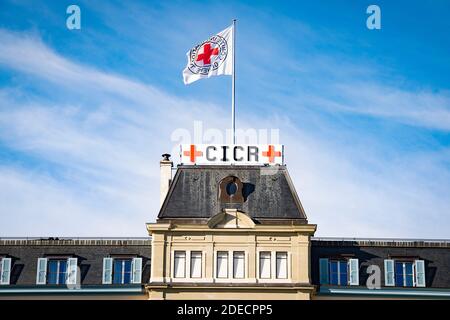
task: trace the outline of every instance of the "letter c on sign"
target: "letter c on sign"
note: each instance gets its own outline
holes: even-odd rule
[[[235,146],[234,148],[233,157],[234,155],[234,160],[238,162],[243,160],[243,157],[241,157],[237,158],[237,152],[236,152],[238,149],[242,151],[244,151],[244,148],[241,146]]]
[[[209,161],[216,161],[217,158],[214,156],[215,157],[211,157],[210,153],[211,149],[215,151],[216,151],[216,147],[212,146],[208,146],[206,149],[206,159]]]

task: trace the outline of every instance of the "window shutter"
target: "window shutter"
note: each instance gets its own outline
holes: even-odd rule
[[[141,283],[142,277],[142,258],[133,258],[132,265],[132,283],[139,284]]]
[[[328,259],[324,258],[320,258],[322,259],[319,259],[320,278],[320,284],[329,284],[329,280],[328,265]]]
[[[103,261],[103,268],[102,283],[105,284],[111,284],[112,282],[112,273],[113,259],[111,258],[104,258]]]
[[[350,259],[348,260],[349,278],[349,284],[352,285],[359,285],[359,263],[358,259]]]
[[[391,260],[387,259],[389,260],[384,260],[385,282],[385,286],[393,286],[395,285],[394,276],[394,260]]]
[[[3,258],[1,261],[1,266],[0,271],[1,269],[0,280],[0,285],[8,285],[10,284],[11,264],[11,258]]]
[[[415,263],[415,282],[417,287],[424,287],[426,286],[425,275],[425,265],[424,260],[416,260]]]
[[[36,284],[40,285],[44,285],[46,284],[47,264],[47,258],[38,258],[37,267]]]
[[[77,258],[68,258],[67,263],[67,277],[66,284],[77,284],[77,270],[78,272],[77,263]]]

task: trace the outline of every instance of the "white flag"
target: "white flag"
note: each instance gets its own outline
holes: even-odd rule
[[[234,33],[233,26],[230,27],[211,37],[207,40],[191,49],[187,54],[188,62],[187,66],[183,71],[183,79],[185,84],[189,84],[197,80],[204,78],[208,78],[215,75],[232,75],[233,59],[233,39]]]

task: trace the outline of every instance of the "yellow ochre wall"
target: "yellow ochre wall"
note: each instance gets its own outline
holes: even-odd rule
[[[152,254],[150,283],[146,287],[150,299],[310,299],[314,290],[310,277],[310,238],[316,230],[316,225],[309,224],[299,225],[245,225],[245,220],[243,225],[234,228],[227,225],[220,227],[211,227],[205,224],[183,224],[153,223],[147,224],[147,228],[152,238]],[[215,251],[246,251],[245,272],[245,279],[218,279],[214,278],[215,266]],[[288,279],[258,279],[259,262],[258,251],[283,251],[288,253]],[[173,266],[173,254],[175,250],[187,251],[186,257],[192,251],[202,251],[202,278],[172,278]]]

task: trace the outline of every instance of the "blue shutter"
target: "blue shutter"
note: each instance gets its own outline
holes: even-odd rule
[[[349,284],[352,285],[359,285],[359,260],[357,259],[349,259],[348,263],[349,269]]]
[[[142,279],[142,258],[134,258],[132,262],[132,283],[140,284]]]
[[[394,276],[394,260],[386,259],[388,260],[384,260],[385,281],[385,286],[393,286],[395,285]]]
[[[111,258],[104,258],[103,261],[103,268],[102,283],[105,284],[111,284],[112,282],[112,269],[113,259]]]
[[[328,259],[324,258],[320,258],[322,259],[319,259],[320,277],[320,284],[329,284],[329,280],[328,265]]]
[[[1,268],[0,281],[0,285],[9,285],[10,283],[11,263],[11,258],[3,258],[1,261]]]
[[[36,284],[40,285],[44,285],[46,284],[47,268],[47,258],[38,258],[37,265]]]
[[[425,273],[425,265],[424,260],[416,260],[415,263],[415,282],[417,287],[424,287],[426,286]]]

